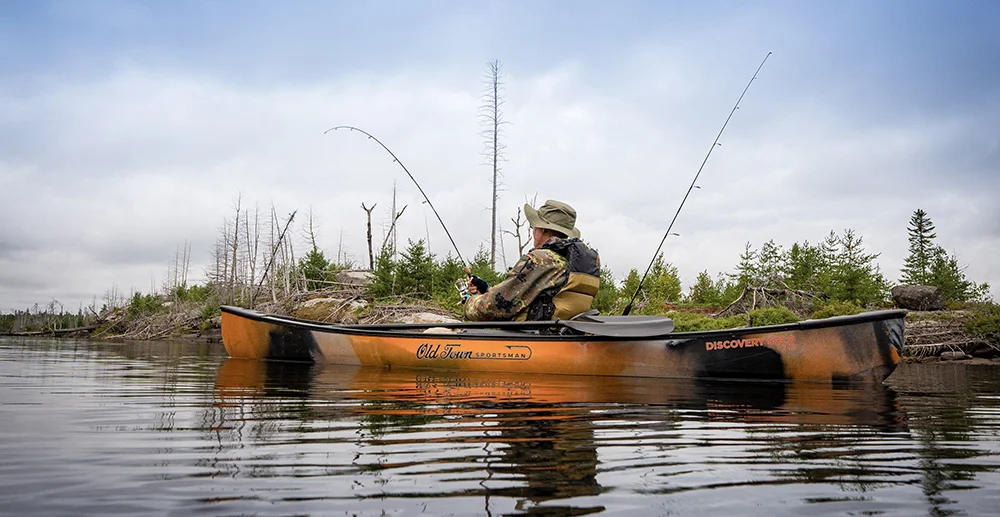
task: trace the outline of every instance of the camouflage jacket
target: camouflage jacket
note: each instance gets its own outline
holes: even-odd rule
[[[474,295],[466,301],[464,310],[466,318],[473,321],[500,321],[525,319],[528,308],[537,297],[548,289],[566,284],[569,274],[568,260],[551,249],[539,247],[531,250],[525,255],[509,270],[505,279],[496,285],[490,287],[487,293]]]

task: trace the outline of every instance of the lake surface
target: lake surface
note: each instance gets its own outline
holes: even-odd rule
[[[121,343],[0,337],[0,515],[579,515],[1000,515],[1000,367],[953,364],[901,365],[885,386],[841,387],[769,383],[703,382],[556,376],[474,375],[229,360],[220,344]]]

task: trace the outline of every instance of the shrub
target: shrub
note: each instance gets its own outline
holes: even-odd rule
[[[789,309],[783,306],[775,307],[755,309],[748,313],[750,326],[763,326],[793,323],[801,320]]]
[[[155,312],[162,308],[162,302],[159,297],[151,294],[143,295],[140,293],[136,292],[133,296],[128,306],[128,314],[134,317]]]
[[[970,334],[981,337],[995,343],[1000,343],[1000,306],[994,305],[990,305],[981,310],[976,311],[975,315],[965,323],[965,331]]]
[[[745,316],[739,315],[722,318],[714,318],[704,315],[677,311],[666,313],[674,322],[676,332],[691,332],[715,330],[740,327],[746,324]]]
[[[818,306],[811,314],[811,318],[818,319],[837,316],[858,314],[865,311],[855,303],[848,301],[844,301],[834,300]]]

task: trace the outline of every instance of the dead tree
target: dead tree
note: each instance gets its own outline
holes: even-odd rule
[[[272,246],[269,260],[262,274],[258,288],[262,286],[265,279],[271,270],[280,247],[285,238],[286,233],[293,220],[297,212],[293,211],[288,218],[284,228],[281,232],[276,243]],[[255,294],[258,289],[254,289],[251,293],[250,300],[250,308],[253,309]],[[272,299],[274,299],[273,294],[272,295]]]
[[[495,270],[496,258],[496,242],[498,233],[497,224],[497,205],[501,174],[500,162],[504,161],[503,151],[507,147],[501,143],[502,131],[502,126],[508,123],[503,120],[502,108],[504,103],[501,97],[501,92],[503,88],[501,63],[495,59],[488,62],[484,82],[486,86],[479,112],[480,119],[485,127],[481,133],[485,140],[483,154],[487,159],[487,165],[492,166],[492,193],[490,251],[490,259],[491,267]]]
[[[531,236],[529,235],[522,236],[522,230],[528,223],[526,219],[522,219],[523,214],[520,206],[517,211],[517,216],[511,219],[515,229],[513,232],[508,230],[503,232],[514,237],[517,241],[519,254],[523,256],[525,247],[532,242]],[[529,205],[534,206],[537,200],[537,193],[529,202],[526,197],[525,200]]]
[[[390,238],[395,236],[395,232],[396,224],[398,220],[405,210],[408,205],[404,205],[402,209],[397,213],[393,215],[391,223],[388,231],[384,239],[380,249],[384,249],[388,243]],[[395,254],[396,250],[394,241],[393,246],[393,253]]]
[[[360,207],[366,212],[367,220],[367,238],[369,261],[369,269],[373,271],[374,269],[373,249],[372,236],[371,213],[377,205],[377,203],[370,208],[365,207],[363,202]]]
[[[229,282],[229,303],[234,305],[235,297],[235,292],[237,280],[237,266],[236,268],[238,254],[239,232],[239,222],[241,210],[241,202],[242,194],[238,193],[235,203],[235,209],[236,215],[233,227],[231,251],[232,253],[232,265]]]

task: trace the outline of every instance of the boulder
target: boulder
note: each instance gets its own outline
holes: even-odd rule
[[[924,311],[931,311],[942,310],[944,307],[944,299],[943,294],[940,288],[932,286],[918,285],[900,285],[892,288],[891,292],[893,299],[897,306],[904,309]]]
[[[987,343],[980,343],[975,346],[971,352],[971,356],[978,358],[984,358],[988,359],[1000,356],[1000,349],[997,348]]]
[[[420,312],[409,315],[402,319],[401,323],[440,323],[444,324],[453,323],[459,323],[460,320],[450,317],[428,312]]]
[[[971,359],[971,357],[963,352],[959,351],[947,351],[940,354],[940,360],[944,361],[948,361],[963,360]]]
[[[363,270],[344,270],[338,272],[336,276],[336,282],[354,285],[366,285],[372,283],[374,279],[374,275],[371,271]]]

